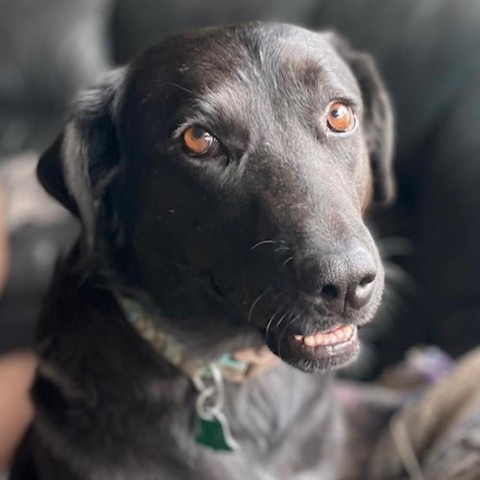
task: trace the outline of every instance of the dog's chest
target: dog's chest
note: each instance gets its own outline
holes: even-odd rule
[[[282,366],[277,370],[267,374],[256,383],[227,389],[227,404],[226,413],[234,436],[241,447],[233,453],[219,453],[203,447],[195,447],[191,462],[196,473],[190,478],[204,478],[210,480],[243,480],[247,478],[253,480],[311,480],[321,478],[327,480],[335,478],[334,472],[337,461],[338,447],[341,434],[340,419],[333,400],[329,379],[301,373],[286,366]]]
[[[170,405],[162,419],[148,418],[144,412],[132,413],[139,418],[137,422],[131,420],[131,435],[137,439],[129,444],[128,435],[124,437],[125,459],[134,459],[132,463],[119,461],[119,479],[130,479],[135,471],[135,479],[142,470],[145,476],[137,478],[154,479],[161,475],[162,480],[246,480],[318,480],[333,480],[337,460],[340,430],[338,413],[336,409],[329,377],[325,377],[305,374],[283,364],[256,380],[239,385],[227,385],[224,412],[239,448],[232,452],[219,452],[195,443],[195,433],[192,427],[193,404],[187,401],[179,405]],[[144,441],[138,441],[142,434]]]

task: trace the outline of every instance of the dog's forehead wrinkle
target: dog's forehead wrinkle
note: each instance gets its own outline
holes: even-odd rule
[[[265,99],[265,94],[259,86],[249,86],[240,82],[227,81],[210,88],[204,88],[202,92],[195,100],[190,102],[187,115],[184,123],[199,123],[206,127],[217,128],[224,135],[227,142],[236,137],[249,138],[251,143],[255,144],[264,139],[272,137],[275,129],[276,115],[273,104]],[[245,152],[249,145],[245,144]]]
[[[247,89],[243,84],[236,82],[224,82],[214,88],[208,88],[200,97],[196,102],[198,107],[212,114],[218,113],[223,114],[223,118],[228,117],[238,118],[239,115],[247,115],[249,110],[252,111],[252,98]]]
[[[270,62],[265,62],[261,67],[261,73],[263,77],[273,77],[273,84],[277,82],[278,78],[290,81],[294,80],[300,84],[315,88],[319,91],[325,89],[331,98],[340,97],[351,98],[353,103],[360,103],[361,95],[358,84],[351,70],[324,35],[301,30],[293,35],[278,39],[276,44],[268,43],[263,47],[267,50],[265,56]]]

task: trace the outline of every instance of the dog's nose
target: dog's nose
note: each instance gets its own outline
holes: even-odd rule
[[[333,313],[341,313],[347,307],[358,309],[366,305],[371,298],[374,290],[375,280],[377,273],[375,262],[372,254],[364,248],[357,248],[346,253],[315,256],[308,257],[301,262],[297,271],[301,289],[310,296],[316,297],[316,303],[319,308]]]

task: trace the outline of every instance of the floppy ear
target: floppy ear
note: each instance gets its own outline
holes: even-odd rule
[[[119,153],[115,130],[115,112],[120,90],[125,74],[124,68],[110,73],[101,84],[79,95],[64,130],[49,149],[41,156],[37,169],[37,174],[41,184],[50,194],[81,220],[83,239],[89,249],[93,247],[95,240],[95,232],[102,198],[108,185],[116,174],[119,164]]]
[[[373,59],[370,55],[352,50],[348,43],[333,33],[331,36],[332,42],[338,52],[348,64],[356,78],[361,90],[364,106],[364,129],[367,140],[373,176],[373,199],[378,202],[387,202],[393,199],[395,192],[393,173],[394,124],[392,107],[387,93]]]

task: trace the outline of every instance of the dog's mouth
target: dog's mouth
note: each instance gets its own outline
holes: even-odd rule
[[[268,341],[269,346],[271,350],[286,362],[295,367],[308,372],[322,371],[342,366],[354,359],[357,355],[359,351],[359,347],[358,330],[357,326],[350,324],[338,324],[325,330],[318,331],[310,335],[288,334],[279,336],[273,333]]]
[[[303,371],[310,372],[324,371],[343,366],[356,358],[360,349],[360,343],[358,335],[358,325],[362,325],[368,322],[370,316],[359,312],[354,315],[350,312],[347,319],[339,316],[335,319],[330,318],[310,318],[310,312],[308,308],[303,308],[303,314],[294,315],[293,310],[286,309],[283,315],[279,313],[272,316],[261,311],[260,304],[263,296],[259,296],[250,309],[248,316],[248,324],[257,327],[271,351],[285,362]],[[211,285],[218,294],[231,305],[227,298],[211,276]],[[283,319],[293,317],[297,320],[287,328],[281,327]],[[270,328],[272,323],[277,323],[274,327]]]
[[[309,336],[293,335],[292,343],[299,348],[308,352],[312,352],[316,355],[330,355],[337,351],[352,348],[357,339],[357,327],[353,325],[339,325],[325,331],[321,331]]]

